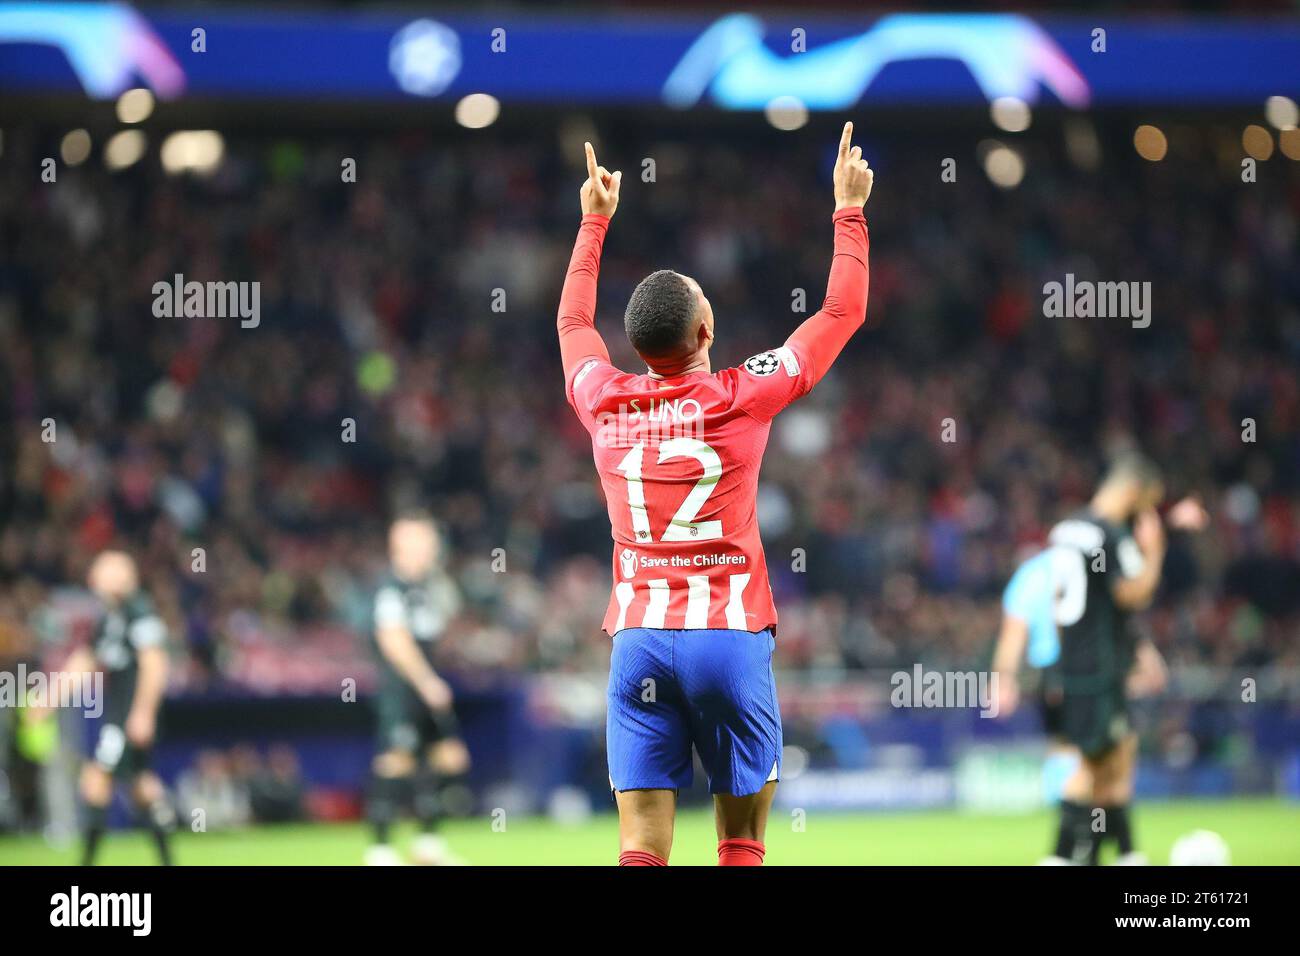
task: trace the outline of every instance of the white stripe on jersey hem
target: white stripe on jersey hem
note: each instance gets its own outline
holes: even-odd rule
[[[728,602],[725,608],[725,616],[728,628],[735,630],[749,630],[743,600],[743,593],[751,577],[750,573],[730,575],[730,593]]]
[[[622,630],[626,627],[627,612],[634,596],[634,586],[628,582],[619,582],[615,588],[615,594],[619,608],[619,612],[615,627],[615,633]]]
[[[647,608],[642,626],[646,628],[663,629],[666,623],[666,616],[670,600],[669,583],[666,579],[654,579],[647,582],[649,595]]]
[[[688,601],[685,615],[684,628],[688,630],[707,629],[711,589],[709,577],[705,575],[687,576],[688,590]]]

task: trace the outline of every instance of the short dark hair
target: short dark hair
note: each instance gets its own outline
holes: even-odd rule
[[[686,345],[687,335],[697,307],[696,296],[684,277],[671,270],[659,270],[649,275],[638,284],[630,299],[625,312],[625,329],[629,340],[638,353],[653,357],[669,355]]]
[[[1150,458],[1136,450],[1131,449],[1122,451],[1112,459],[1103,481],[1128,480],[1132,481],[1143,487],[1150,487],[1163,482],[1161,470]]]

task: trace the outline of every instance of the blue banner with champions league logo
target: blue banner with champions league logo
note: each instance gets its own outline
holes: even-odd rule
[[[623,103],[686,108],[761,109],[777,97],[793,97],[813,109],[842,109],[854,104],[975,104],[1005,96],[1074,108],[1120,105],[1214,106],[1260,104],[1271,95],[1300,96],[1300,19],[1134,19],[1100,13],[1091,19],[995,14],[893,14],[875,18],[763,17],[747,14],[660,17],[626,12],[598,17],[516,12],[452,16],[412,13],[199,10],[141,10],[124,3],[0,2],[0,89],[7,93],[74,94],[108,99],[133,86],[148,86],[163,98],[315,98],[401,101],[490,93],[504,102],[583,104]]]

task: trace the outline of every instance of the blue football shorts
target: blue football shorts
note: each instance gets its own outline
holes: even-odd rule
[[[608,690],[607,747],[610,784],[615,791],[642,789],[678,789],[691,786],[693,778],[692,746],[698,752],[713,794],[750,795],[780,776],[783,735],[772,664],[775,641],[771,629],[757,632],[723,629],[687,630],[627,628],[613,636]]]

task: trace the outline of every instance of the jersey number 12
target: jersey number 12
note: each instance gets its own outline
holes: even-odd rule
[[[692,438],[671,438],[659,444],[658,464],[674,458],[693,458],[701,464],[703,472],[667,526],[660,540],[666,542],[713,540],[723,536],[721,520],[694,521],[722,476],[722,462],[716,451],[702,441]],[[652,539],[643,480],[643,454],[645,442],[634,446],[616,468],[627,480],[627,498],[631,514],[633,530],[638,541]]]

